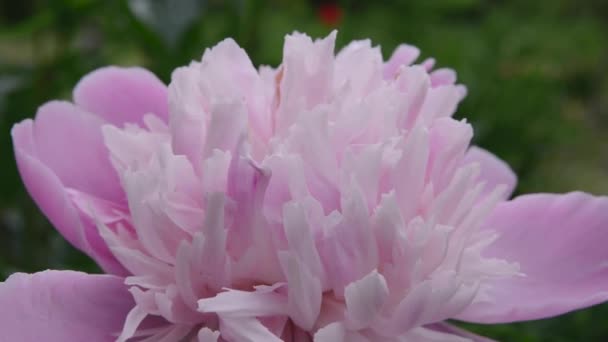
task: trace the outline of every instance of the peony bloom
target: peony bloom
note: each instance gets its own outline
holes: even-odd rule
[[[281,66],[254,68],[246,53],[228,38],[204,53],[203,60],[175,70],[168,88],[146,69],[107,67],[85,76],[73,91],[74,103],[54,101],[41,106],[35,119],[18,123],[12,131],[17,163],[27,189],[47,217],[66,239],[95,260],[108,274],[95,276],[66,270],[14,275],[0,285],[0,330],[7,341],[294,341],[484,341],[444,322],[447,318],[487,324],[547,318],[608,300],[608,198],[579,193],[527,195],[508,200],[517,180],[507,165],[487,151],[469,145],[474,131],[468,122],[450,118],[466,91],[451,69],[433,69],[433,59],[415,65],[419,50],[402,44],[385,63],[378,48],[365,41],[353,42],[334,56],[335,33],[316,41],[297,33],[286,37]]]

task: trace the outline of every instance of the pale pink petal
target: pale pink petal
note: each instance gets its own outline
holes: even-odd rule
[[[429,319],[429,310],[432,310],[433,299],[431,282],[427,280],[416,285],[398,305],[394,313],[386,319],[386,323],[379,324],[377,329],[384,333],[391,335],[399,335],[404,333]]]
[[[182,154],[187,156],[191,162],[195,170],[199,171],[201,167],[205,137],[207,133],[206,124],[206,110],[203,106],[204,100],[200,92],[199,78],[200,72],[200,63],[191,63],[189,66],[177,68],[172,74],[171,81],[168,92],[168,99],[170,108],[169,125],[171,133],[171,146],[176,154]]]
[[[373,223],[375,238],[378,247],[379,259],[380,265],[391,262],[393,257],[393,247],[399,231],[404,230],[405,224],[398,205],[395,193],[396,192],[392,191],[391,192],[383,195],[379,204],[375,211],[373,219]]]
[[[217,342],[218,339],[220,335],[220,331],[214,331],[208,328],[203,328],[201,329],[200,329],[197,335],[198,338],[198,342]]]
[[[126,68],[118,67],[105,67],[96,70],[83,77],[73,91],[74,100],[76,104],[86,110],[99,116],[108,122],[120,127],[125,123],[134,123],[143,124],[143,115],[152,114],[161,118],[166,122],[168,118],[167,87],[153,74],[147,70],[137,67]]]
[[[400,72],[396,81],[398,87],[404,94],[407,99],[409,104],[406,118],[400,122],[406,126],[401,128],[409,129],[414,126],[415,122],[419,119],[421,109],[425,101],[425,99],[430,88],[430,78],[426,71],[420,66],[405,67]]]
[[[442,68],[433,71],[430,75],[431,86],[434,87],[445,85],[452,85],[456,82],[457,76],[455,71],[451,69],[447,68]]]
[[[342,87],[346,85],[350,88],[348,96],[353,96],[353,98],[360,98],[366,95],[379,86],[382,82],[382,74],[383,64],[381,52],[379,47],[372,47],[370,40],[352,41],[336,55],[335,63],[334,84],[338,87]]]
[[[519,263],[523,276],[504,279],[497,279],[486,284],[486,299],[471,306],[457,318],[469,321],[486,323],[509,322],[545,318],[600,303],[608,299],[608,197],[598,197],[578,192],[564,195],[540,194],[522,196],[499,204],[485,224],[486,228],[498,232],[498,239],[486,249],[485,256]]]
[[[296,257],[308,268],[313,275],[320,278],[324,275],[322,264],[312,236],[312,231],[305,215],[304,209],[302,205],[294,201],[283,206],[283,213],[284,225],[286,236],[291,252]]]
[[[434,58],[430,57],[426,59],[420,64],[420,65],[425,68],[426,71],[429,72],[432,70],[435,65],[436,61]]]
[[[338,181],[338,167],[335,157],[335,153],[328,140],[327,117],[327,109],[321,106],[310,112],[304,112],[298,121],[297,124],[291,127],[288,145],[291,150],[300,154],[304,162],[303,168],[304,178],[302,183],[306,185],[307,190],[320,202],[327,211],[335,209],[338,204],[339,198],[339,194],[336,188]]]
[[[347,316],[354,328],[359,329],[369,326],[378,316],[388,296],[389,292],[386,281],[383,276],[376,271],[374,271],[363,278],[348,285],[345,290],[345,298],[347,310]]]
[[[223,141],[229,143],[243,133],[243,129],[226,130],[221,128],[232,123],[239,123],[240,128],[249,121],[249,132],[252,139],[268,140],[271,130],[269,107],[271,99],[266,96],[262,81],[245,51],[238,46],[233,39],[225,39],[213,48],[205,51],[202,61],[176,70],[172,76],[172,81],[169,87],[170,122],[175,153],[186,154],[193,163],[195,169],[199,171],[204,147],[207,151],[203,154],[207,155],[215,148],[214,144]],[[224,105],[217,114],[217,103],[228,103],[232,104],[241,102],[239,113],[227,113],[227,117],[221,116],[228,108]],[[215,117],[211,126],[220,125],[220,129],[209,127],[209,116]],[[207,139],[212,139],[211,145],[203,145]],[[206,139],[207,134],[215,136]]]
[[[345,340],[346,330],[343,324],[339,323],[333,323],[325,326],[317,331],[314,336],[314,342],[341,342]]]
[[[200,312],[216,313],[222,316],[246,317],[267,316],[283,315],[287,313],[287,302],[285,296],[274,291],[272,287],[269,289],[260,289],[256,291],[250,291],[230,290],[217,294],[215,297],[202,299],[198,301],[198,308]]]
[[[517,177],[516,175],[506,162],[505,162],[486,150],[476,146],[471,146],[467,152],[464,159],[463,164],[476,162],[480,164],[481,171],[479,179],[486,182],[484,186],[483,193],[486,195],[493,191],[495,187],[502,184],[506,186],[505,197],[509,198],[517,184]]]
[[[378,201],[378,189],[380,185],[380,180],[382,165],[382,156],[383,152],[381,147],[377,145],[373,145],[363,148],[359,152],[354,152],[352,148],[348,148],[345,153],[341,166],[349,171],[344,172],[345,178],[354,177],[356,181],[361,187],[366,199],[369,210],[374,210]]]
[[[460,162],[466,151],[473,136],[473,131],[472,126],[464,121],[457,121],[448,117],[444,117],[434,121],[430,131],[430,155],[428,160],[427,173],[427,179],[433,182],[436,192],[440,192],[447,185],[457,169],[460,165]]]
[[[209,288],[218,292],[228,279],[226,244],[227,234],[224,223],[225,221],[225,195],[221,193],[213,193],[208,197],[204,226],[204,230],[201,256],[194,261],[200,261],[195,270],[205,282]]]
[[[430,122],[433,119],[452,116],[456,111],[458,103],[463,99],[467,88],[461,85],[457,86],[449,85],[442,85],[429,89],[424,102],[420,110],[420,117]]]
[[[408,222],[418,213],[419,199],[423,191],[427,169],[427,165],[430,164],[429,157],[430,152],[429,139],[429,133],[425,128],[415,127],[403,141],[401,157],[396,166],[392,172],[392,189],[400,206],[402,221]]]
[[[279,134],[283,134],[296,120],[302,111],[310,110],[315,106],[326,102],[331,93],[331,89],[333,81],[334,51],[336,32],[334,31],[328,37],[313,42],[310,37],[297,33],[286,36],[283,52],[282,76],[279,88],[280,95],[275,122],[275,127]]]
[[[380,337],[375,336],[373,337],[369,337],[364,334],[359,332],[355,330],[348,330],[343,323],[337,322],[328,325],[320,329],[315,333],[314,338],[314,342],[374,342],[379,341],[386,342],[395,340],[393,339],[387,339]]]
[[[134,335],[137,329],[144,319],[146,318],[147,314],[145,311],[138,306],[137,306],[130,310],[127,315],[124,319],[123,329],[121,333],[118,337],[116,342],[125,342],[126,340]]]
[[[343,296],[345,286],[354,281],[362,278],[369,273],[376,267],[378,260],[378,250],[373,234],[369,215],[366,203],[360,188],[352,178],[349,186],[344,192],[341,205],[343,214],[336,226],[326,230],[322,248],[322,257],[334,291],[336,295]]]
[[[227,341],[252,342],[282,342],[280,338],[270,332],[258,319],[254,318],[244,317],[220,316],[220,329],[222,338]]]
[[[203,109],[210,110],[214,102],[220,100],[229,101],[244,100],[252,106],[251,110],[256,109],[255,101],[260,99],[252,99],[260,89],[256,89],[261,85],[260,80],[255,68],[246,52],[232,39],[228,38],[220,42],[212,48],[205,51],[200,66],[201,74],[198,79],[204,106]]]
[[[417,59],[420,54],[420,50],[413,46],[405,44],[400,44],[395,50],[389,60],[385,63],[383,75],[385,79],[390,79],[395,78],[398,74],[401,67],[410,65]]]
[[[238,102],[229,102],[225,103],[214,103],[210,112],[210,120],[203,153],[203,160],[209,158],[216,149],[222,151],[235,151],[239,142],[247,135],[247,116],[246,109],[242,103]]]
[[[237,279],[244,277],[248,279],[265,279],[271,284],[284,280],[273,240],[268,234],[268,224],[261,210],[264,196],[271,174],[269,170],[263,169],[252,160],[244,155],[239,154],[233,157],[228,173],[227,194],[232,201],[234,213],[232,221],[229,226],[228,233],[227,252],[234,260],[238,260],[233,269],[233,276]]]
[[[306,264],[294,255],[287,252],[279,252],[279,256],[281,263],[288,284],[288,305],[290,318],[301,328],[308,331],[312,328],[321,310],[322,294],[321,284],[319,278],[313,274]]]
[[[119,334],[128,311],[133,305],[133,301],[125,286],[122,278],[108,275],[90,275],[78,272],[66,271],[45,271],[33,274],[16,273],[9,277],[4,283],[0,283],[0,321],[1,340],[9,341],[114,341]]]

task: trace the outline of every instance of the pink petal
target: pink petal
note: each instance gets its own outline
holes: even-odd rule
[[[399,69],[403,66],[408,66],[416,60],[420,54],[420,50],[413,46],[405,44],[400,44],[395,50],[389,60],[385,63],[384,70],[384,78],[387,79],[395,78],[399,73]]]
[[[57,169],[61,171],[68,184],[110,197],[117,197],[113,194],[123,190],[107,191],[118,185],[118,180],[112,180],[116,175],[112,169],[110,176],[98,175],[94,169],[101,170],[107,168],[102,160],[94,160],[83,153],[75,153],[68,158],[62,158],[60,154],[50,149],[53,145],[65,154],[70,149],[67,145],[67,138],[61,137],[68,135],[73,139],[72,146],[86,146],[94,143],[88,138],[78,139],[79,133],[69,133],[60,131],[55,134],[44,125],[54,126],[64,122],[64,128],[70,127],[79,132],[86,131],[87,120],[92,119],[84,115],[80,118],[85,128],[78,126],[79,119],[75,113],[56,111],[51,110],[64,108],[71,109],[76,108],[66,103],[52,103],[42,107],[37,121],[27,120],[14,126],[12,133],[17,164],[23,180],[28,191],[41,210],[54,226],[71,244],[88,254],[98,262],[103,269],[110,273],[124,274],[125,270],[111,255],[106,245],[102,241],[94,224],[91,220],[84,222],[80,219],[85,217],[74,205],[68,194],[65,184],[57,173]],[[95,157],[95,149],[91,148],[90,156]],[[53,124],[53,118],[60,121]],[[38,138],[43,138],[37,145]],[[63,122],[60,118],[67,118]],[[81,156],[82,163],[78,163]],[[71,166],[75,170],[68,170]]]
[[[428,131],[419,127],[415,127],[410,133],[403,146],[402,155],[392,174],[395,194],[400,206],[402,219],[404,222],[408,222],[417,214],[418,206],[418,201],[423,191],[425,180],[426,167],[429,162],[429,136]]]
[[[265,218],[262,212],[262,205],[265,192],[271,175],[268,169],[263,169],[252,160],[242,154],[243,145],[241,143],[240,152],[235,153],[228,171],[227,193],[232,201],[234,215],[228,229],[227,253],[235,260],[239,260],[233,265],[232,272],[233,279],[242,277],[250,279],[264,279],[270,284],[283,280],[273,240],[269,237]]]
[[[459,102],[463,99],[466,94],[466,87],[462,86],[442,85],[429,89],[424,102],[420,110],[420,117],[430,122],[433,119],[452,116],[456,110]]]
[[[282,342],[280,338],[273,334],[256,318],[242,317],[233,317],[229,316],[227,317],[220,316],[220,329],[222,338],[227,341],[258,342]]]
[[[320,313],[322,301],[322,290],[320,281],[302,261],[296,256],[287,252],[279,252],[279,256],[281,263],[288,284],[288,305],[290,318],[301,328],[310,332]]]
[[[259,289],[252,291],[229,290],[218,294],[214,297],[202,299],[198,301],[198,310],[201,312],[212,313],[216,313],[221,316],[242,317],[256,317],[282,315],[287,314],[287,303],[285,296],[273,291],[274,287]]]
[[[350,90],[350,96],[360,97],[366,95],[382,83],[382,73],[383,65],[382,56],[379,47],[372,47],[370,39],[367,40],[353,41],[341,50],[336,56],[335,62],[334,83],[339,86],[348,83]]]
[[[430,77],[432,87],[435,87],[445,85],[452,85],[456,82],[457,76],[455,71],[451,69],[447,68],[440,68],[431,72]]]
[[[479,163],[481,168],[480,179],[481,180],[486,182],[483,192],[486,195],[493,191],[495,187],[502,184],[507,186],[507,190],[505,192],[505,197],[509,198],[517,184],[517,176],[509,166],[508,164],[491,153],[481,148],[472,145],[467,152],[464,159],[463,164],[475,162]]]
[[[450,341],[445,339],[452,337],[452,335],[455,340],[458,336],[464,338],[464,341],[475,342],[495,342],[494,340],[481,336],[480,336],[447,323],[442,322],[424,326],[429,330],[435,331],[440,338],[435,341],[439,342]]]
[[[82,226],[81,230],[88,247],[82,250],[96,261],[106,273],[122,276],[130,274],[126,269],[116,258],[110,250],[108,245],[102,237],[98,228],[100,223],[107,227],[111,227],[115,228],[120,225],[125,224],[126,213],[126,209],[119,206],[112,202],[103,200],[68,188],[67,193],[73,205],[77,210]]]
[[[259,76],[247,53],[231,38],[227,38],[212,48],[205,51],[200,66],[200,72],[198,81],[205,110],[209,110],[218,99],[228,100],[230,102],[238,100],[243,100],[251,104],[259,99],[253,99],[257,94],[259,83]]]
[[[203,99],[200,93],[199,76],[201,72],[199,63],[193,63],[189,66],[176,69],[172,74],[172,78],[168,92],[170,111],[169,126],[171,131],[172,147],[175,153],[186,155],[192,163],[195,170],[200,171],[200,166],[202,163],[204,141],[207,132],[203,104]]]
[[[383,306],[389,294],[389,292],[386,281],[383,276],[375,270],[361,279],[354,282],[348,285],[345,290],[345,298],[348,318],[352,321],[353,328],[360,329],[367,327],[375,320],[380,313]]]
[[[504,279],[496,279],[486,285],[488,301],[480,302],[469,307],[457,318],[469,321],[487,323],[508,322],[546,318],[600,303],[608,299],[608,197],[596,197],[578,192],[564,195],[537,194],[518,197],[513,200],[499,204],[485,224],[488,229],[497,230],[499,238],[485,250],[486,257],[493,257],[519,263],[524,276]]]
[[[143,115],[148,114],[153,114],[161,118],[166,122],[168,118],[167,87],[153,74],[147,70],[138,67],[124,68],[111,66],[98,69],[83,77],[73,91],[74,100],[77,105],[119,127],[128,122],[143,124]]]
[[[436,193],[440,192],[447,186],[459,163],[462,157],[465,153],[473,136],[473,131],[472,126],[464,121],[457,121],[448,117],[444,117],[434,121],[430,131],[430,154],[427,167],[427,178],[434,183]]]
[[[107,200],[120,201],[124,196],[116,173],[109,160],[109,154],[104,144],[100,128],[103,123],[100,119],[79,109],[70,103],[58,101],[52,101],[40,107],[34,122],[27,120],[14,126],[12,133],[15,149],[27,154],[49,167],[57,176],[65,187],[73,188]]]
[[[33,274],[16,273],[9,277],[6,282],[0,284],[0,307],[9,310],[0,310],[0,329],[3,341],[114,341],[119,333],[127,313],[133,305],[132,298],[124,285],[122,278],[106,275],[89,275],[84,273],[69,271],[45,271]]]
[[[247,134],[247,114],[243,102],[234,102],[216,103],[212,106],[209,125],[203,152],[203,161],[211,157],[214,150],[227,151],[233,151],[237,149],[238,144]]]
[[[317,331],[314,336],[314,342],[361,342],[384,341],[391,341],[391,339],[387,339],[380,337],[376,338],[378,339],[369,338],[362,333],[355,331],[348,331],[342,322],[336,322],[325,326]]]
[[[208,328],[203,328],[198,332],[197,336],[198,338],[198,342],[217,342],[218,338],[219,338],[220,332],[218,331],[214,331]]]
[[[285,233],[292,255],[299,259],[301,263],[307,267],[314,276],[321,278],[323,271],[322,263],[314,242],[311,229],[309,224],[302,204],[293,201],[288,203],[283,206],[284,224]]]
[[[401,124],[405,124],[404,128],[411,129],[414,124],[419,118],[421,109],[427,96],[430,86],[430,80],[426,71],[420,66],[413,66],[411,67],[403,68],[399,73],[398,77],[396,80],[399,89],[404,92],[409,104],[407,115]]]
[[[225,220],[224,216],[225,208],[225,196],[221,193],[214,193],[209,196],[207,204],[207,209],[205,213],[204,228],[205,231],[202,246],[202,252],[201,263],[198,267],[199,276],[204,279],[208,286],[212,289],[218,291],[225,283],[228,277],[228,271],[227,267],[228,259],[225,251],[227,235],[224,224]]]
[[[12,131],[17,165],[24,183],[29,193],[36,202],[42,211],[51,222],[68,241],[76,247],[83,250],[88,247],[83,235],[82,230],[77,211],[69,200],[62,183],[53,171],[47,166],[37,159],[31,156],[28,152],[21,147],[25,145],[26,136],[31,139],[31,134],[33,122],[30,119],[16,125]],[[27,149],[34,148],[28,145]]]
[[[275,118],[276,133],[282,134],[294,123],[301,112],[309,110],[322,103],[326,103],[331,91],[334,68],[334,50],[336,35],[336,30],[325,38],[313,42],[308,36],[298,33],[286,36],[283,51],[283,60],[279,91],[279,104]]]
[[[326,230],[321,252],[323,260],[335,293],[339,296],[343,295],[345,286],[354,281],[362,278],[376,268],[378,261],[378,250],[375,242],[367,207],[362,191],[353,178],[350,187],[344,191],[341,205],[343,217],[336,226]]]
[[[343,324],[337,322],[328,325],[318,330],[314,336],[314,342],[332,342],[336,341],[337,342],[344,341],[347,332]]]

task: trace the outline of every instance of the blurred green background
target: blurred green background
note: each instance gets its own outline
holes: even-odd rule
[[[598,194],[608,194],[608,0],[530,0],[340,1],[153,0],[107,1],[84,0],[24,1],[0,0],[0,240],[0,280],[17,271],[32,272],[48,268],[96,271],[95,265],[65,242],[38,211],[24,190],[15,168],[9,131],[13,123],[35,115],[36,108],[45,101],[58,98],[70,99],[72,88],[82,75],[102,65],[144,65],[168,83],[172,68],[200,58],[204,49],[229,36],[234,37],[249,53],[254,63],[276,65],[280,61],[284,34],[297,30],[323,37],[334,27],[339,29],[338,45],[342,46],[352,39],[371,38],[387,57],[400,42],[407,42],[421,47],[424,57],[435,56],[439,66],[450,66],[458,71],[460,81],[469,87],[469,95],[460,107],[457,116],[469,118],[476,130],[475,143],[491,150],[509,162],[521,178],[517,192],[564,192],[578,189]],[[503,341],[608,341],[608,304],[557,318],[534,322],[495,326],[462,325],[472,330]]]

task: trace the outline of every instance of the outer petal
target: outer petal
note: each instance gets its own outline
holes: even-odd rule
[[[34,122],[28,120],[16,125],[13,129],[12,133],[16,154],[25,153],[38,160],[51,169],[61,181],[63,185],[107,200],[120,201],[124,196],[118,177],[109,159],[109,153],[103,141],[100,127],[104,122],[98,118],[85,112],[68,102],[52,101],[40,107]]]
[[[144,114],[153,114],[168,122],[168,104],[167,87],[153,74],[145,69],[135,67],[129,68],[114,67],[110,66],[98,69],[83,77],[72,92],[76,104],[90,112],[98,115],[110,123],[121,127],[125,122],[142,123]]]
[[[12,132],[15,154],[19,170],[26,187],[34,200],[53,225],[69,242],[95,259],[107,272],[121,274],[126,272],[111,255],[107,247],[103,242],[92,220],[81,221],[79,212],[68,195],[68,188],[83,193],[89,194],[91,198],[98,198],[111,201],[121,201],[123,194],[117,175],[111,165],[101,138],[100,126],[102,121],[91,115],[80,111],[74,106],[65,102],[50,102],[39,109],[36,121],[27,120],[14,126]]]
[[[435,331],[437,333],[443,333],[451,335],[449,337],[445,335],[436,341],[447,341],[450,337],[454,339],[458,336],[462,338],[467,341],[474,342],[494,342],[494,340],[481,336],[475,334],[465,330],[459,328],[453,325],[443,322],[424,326],[429,330]]]
[[[50,221],[69,242],[81,250],[87,249],[86,241],[81,231],[81,227],[77,212],[69,200],[60,179],[56,176],[50,168],[30,154],[35,152],[32,131],[33,122],[30,119],[16,125],[12,131],[16,160],[19,171],[27,189],[42,211]]]
[[[475,162],[479,163],[481,168],[480,179],[481,180],[486,182],[483,193],[487,195],[493,191],[495,187],[502,184],[507,186],[507,190],[505,192],[505,197],[509,198],[517,184],[517,177],[516,175],[506,162],[505,162],[486,150],[475,146],[471,146],[465,155],[464,164]]]
[[[500,236],[485,252],[486,256],[519,263],[524,276],[505,279],[497,279],[485,285],[487,300],[481,301],[465,310],[458,318],[469,321],[486,323],[507,322],[545,318],[600,303],[608,299],[608,214],[608,197],[596,197],[583,193],[577,192],[564,195],[542,194],[522,196],[510,201],[499,204],[485,225],[488,229],[495,229]]]
[[[1,340],[6,341],[47,341],[51,342],[68,341],[113,341],[120,331],[125,317],[133,302],[122,278],[106,275],[89,275],[84,273],[69,271],[46,271],[33,274],[12,274],[5,283],[0,283],[0,308],[0,322]]]

